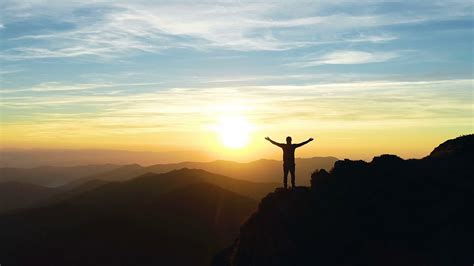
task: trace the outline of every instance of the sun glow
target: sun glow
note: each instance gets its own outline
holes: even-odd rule
[[[229,148],[243,148],[248,144],[249,140],[250,132],[252,131],[252,127],[243,116],[233,116],[231,117],[222,117],[217,125],[216,129],[220,137],[220,139],[223,145]]]

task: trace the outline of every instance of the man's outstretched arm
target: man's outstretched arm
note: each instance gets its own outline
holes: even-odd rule
[[[266,136],[268,137],[265,137],[266,140],[277,146],[281,147],[283,144],[276,142],[271,139],[269,138],[271,137]]]
[[[303,146],[304,145],[314,140],[313,138],[309,138],[309,139],[303,142],[296,144],[294,145],[297,147]]]

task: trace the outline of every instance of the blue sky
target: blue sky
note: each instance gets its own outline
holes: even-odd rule
[[[278,133],[277,127],[292,127],[299,130],[310,121],[321,126],[312,129],[330,135],[342,124],[363,134],[364,129],[388,127],[407,127],[416,132],[433,129],[438,133],[427,146],[447,136],[472,131],[473,19],[472,1],[204,1],[7,1],[0,3],[0,57],[2,126],[5,134],[3,146],[43,146],[65,130],[73,132],[70,140],[61,144],[67,147],[79,141],[85,146],[98,137],[88,131],[117,135],[129,139],[130,134],[154,134],[189,133],[213,123],[212,113],[241,113],[264,131]],[[130,125],[128,130],[123,130],[123,123]],[[20,138],[30,140],[23,143]]]

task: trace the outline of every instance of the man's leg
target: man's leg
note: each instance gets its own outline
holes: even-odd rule
[[[291,175],[291,182],[292,188],[295,188],[295,165],[292,165],[289,170]]]
[[[289,169],[285,164],[283,167],[283,175],[284,173],[283,179],[284,187],[286,190],[287,186],[287,178],[289,170]]]

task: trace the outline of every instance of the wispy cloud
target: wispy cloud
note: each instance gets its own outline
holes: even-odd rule
[[[1,89],[0,94],[5,94],[23,92],[50,92],[73,91],[77,91],[98,89],[111,88],[127,87],[131,87],[152,86],[162,84],[158,82],[142,83],[119,83],[121,84],[113,83],[89,83],[71,84],[67,84],[60,82],[45,82],[28,88],[10,89]]]
[[[432,81],[375,81],[302,85],[236,86],[205,88],[189,88],[155,89],[154,91],[130,94],[102,95],[70,95],[56,89],[56,94],[44,95],[40,97],[24,96],[4,97],[1,106],[6,109],[27,107],[36,111],[30,112],[28,116],[40,121],[50,120],[52,113],[64,116],[85,112],[93,106],[94,111],[87,120],[102,117],[101,120],[107,117],[122,125],[129,120],[135,120],[134,124],[144,123],[143,118],[146,117],[146,124],[161,124],[159,130],[180,130],[174,126],[179,119],[187,128],[198,127],[207,119],[214,117],[216,113],[239,112],[246,114],[254,120],[274,120],[275,125],[286,121],[277,122],[281,116],[291,116],[305,126],[308,121],[329,120],[333,122],[349,120],[381,120],[442,119],[442,109],[450,118],[454,111],[459,118],[468,115],[471,107],[469,97],[472,80],[436,80]],[[76,84],[77,92],[92,85]],[[101,86],[108,87],[108,83]],[[438,110],[435,114],[431,111]],[[275,109],[275,105],[281,108]]]
[[[16,69],[1,69],[0,72],[0,76],[5,75],[21,72],[24,70]]]
[[[390,41],[399,38],[390,33],[373,28],[381,26],[410,23],[442,18],[448,16],[440,6],[431,5],[416,16],[402,12],[380,13],[372,12],[361,3],[350,1],[342,1],[349,6],[358,4],[363,12],[356,14],[349,10],[338,10],[333,4],[311,3],[305,2],[301,5],[282,2],[207,2],[203,3],[191,2],[159,2],[143,4],[118,1],[66,2],[48,3],[48,8],[44,8],[45,3],[41,1],[15,2],[5,2],[4,7],[5,23],[23,23],[29,19],[52,18],[58,23],[62,22],[72,27],[65,29],[54,29],[45,25],[36,32],[21,34],[6,40],[10,46],[0,54],[1,58],[8,60],[84,57],[103,57],[107,58],[140,52],[155,53],[171,48],[206,49],[223,49],[241,51],[280,51],[334,42],[370,42],[374,43]],[[456,12],[449,12],[455,15],[463,15],[462,8],[456,8]],[[452,4],[453,8],[464,5]],[[337,11],[328,12],[333,9]]]
[[[384,62],[398,57],[400,55],[395,52],[372,52],[349,50],[344,50],[340,51],[336,51],[317,56],[306,56],[306,58],[298,62],[288,64],[292,66],[303,67],[309,67],[323,65],[338,65],[359,64],[363,64]]]

